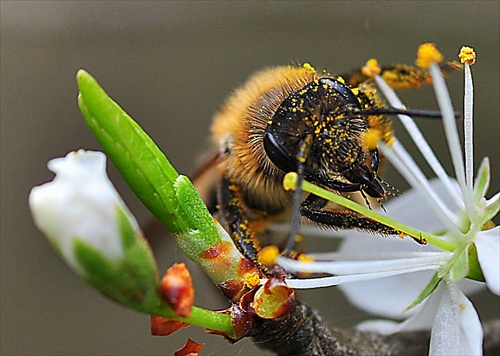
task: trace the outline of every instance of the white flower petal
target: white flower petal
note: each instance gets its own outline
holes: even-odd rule
[[[386,335],[392,334],[400,332],[401,326],[402,323],[394,321],[387,320],[383,320],[369,320],[362,322],[356,326],[356,330],[357,329],[361,331],[372,332],[381,334]]]
[[[485,283],[476,281],[469,279],[464,279],[457,282],[456,283],[457,285],[460,289],[465,295],[471,295],[485,289],[486,287]]]
[[[384,279],[344,284],[338,286],[354,306],[373,314],[395,319],[400,319],[414,313],[414,309],[404,315],[403,312],[417,297],[426,286],[434,274],[434,271],[424,271],[408,274],[392,276]],[[398,254],[405,254],[412,251],[428,249],[433,250],[433,246],[421,246],[410,240],[400,240],[371,235],[362,237],[356,236],[349,236],[342,243],[340,253],[371,253],[375,256],[389,253]],[[470,280],[462,280],[458,284],[465,294],[471,294],[484,288],[484,284]],[[393,293],[387,291],[398,291]]]
[[[361,323],[357,326],[358,330],[390,334],[401,332],[407,332],[432,329],[430,351],[430,355],[480,355],[482,351],[482,327],[476,311],[470,302],[460,290],[454,282],[445,282],[440,284],[432,294],[418,307],[417,312],[401,323],[384,320],[372,320]]]
[[[431,279],[434,273],[433,271],[423,271],[414,273],[394,276],[378,280],[364,282],[344,284],[339,286],[348,299],[350,303],[361,309],[373,314],[394,319],[401,319],[407,317],[415,312],[414,309],[404,314],[405,309],[415,300]]]
[[[403,315],[403,311],[411,304],[425,287],[433,275],[431,270],[403,275],[399,275],[377,280],[355,283],[343,284],[339,286],[352,304],[361,309],[377,315],[397,319],[413,314],[414,310],[407,314]],[[390,254],[405,254],[413,252],[419,253],[438,250],[432,246],[422,246],[409,239],[402,240],[392,237],[385,237],[357,231],[344,231],[335,233],[344,235],[338,254],[343,255],[368,254],[375,256]],[[415,190],[411,190],[388,202],[386,206],[388,216],[428,232],[438,231],[444,229],[442,223],[432,212],[426,203]],[[458,207],[454,203],[454,199],[446,193],[446,189],[441,181],[434,179],[431,183],[432,189],[443,198],[446,204],[453,207],[454,212],[458,211]],[[458,283],[465,293],[470,294],[484,288],[483,284],[468,280],[463,280]],[[387,293],[395,289],[398,293]],[[455,190],[459,187],[454,182]],[[413,209],[407,209],[409,205]]]
[[[474,240],[477,251],[479,263],[489,289],[496,295],[500,295],[500,226],[496,226],[495,228],[477,233]]]
[[[445,288],[441,282],[436,289],[421,305],[417,306],[409,318],[402,322],[396,322],[384,320],[371,320],[358,324],[356,328],[363,331],[368,331],[377,332],[383,334],[390,334],[404,331],[407,332],[425,330],[429,330],[433,327],[436,311],[441,299]],[[407,316],[410,314],[404,314]]]
[[[81,275],[83,271],[76,259],[73,244],[76,239],[81,239],[87,244],[102,252],[110,261],[115,262],[122,258],[124,252],[120,235],[117,217],[117,209],[121,209],[129,218],[129,222],[134,230],[139,231],[138,225],[107,177],[105,167],[106,157],[102,153],[79,150],[78,152],[71,152],[64,158],[55,159],[49,162],[48,167],[57,174],[53,181],[32,189],[29,198],[29,205],[35,222],[38,227],[56,247],[71,268]]]
[[[471,303],[454,283],[448,281],[440,303],[437,309],[434,326],[431,333],[430,355],[482,355],[482,339],[483,335],[482,328],[478,315]]]

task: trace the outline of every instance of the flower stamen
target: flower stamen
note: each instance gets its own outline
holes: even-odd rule
[[[476,54],[472,48],[463,46],[461,50],[459,56],[462,63],[464,63],[464,139],[466,171],[466,183],[471,191],[473,188],[473,171],[474,167],[473,160],[473,84],[470,66],[476,61]]]
[[[445,186],[450,195],[458,206],[460,208],[464,207],[462,199],[454,188],[448,175],[440,163],[429,144],[424,137],[422,133],[412,118],[406,115],[398,115],[398,117],[419,150],[426,161],[439,179],[445,183]],[[399,108],[404,108],[404,105],[393,90],[380,76],[376,76],[375,81],[392,107]],[[423,176],[423,173],[417,168],[421,175]],[[419,174],[415,169],[414,173]]]
[[[420,45],[417,51],[417,58],[415,62],[417,66],[423,69],[427,69],[433,64],[442,62],[443,56],[436,48],[435,44],[431,43],[425,43]]]

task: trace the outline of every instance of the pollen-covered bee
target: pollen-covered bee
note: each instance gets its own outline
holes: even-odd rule
[[[289,219],[295,193],[285,191],[282,185],[284,175],[291,171],[299,171],[305,179],[328,190],[340,193],[356,192],[382,201],[386,198],[387,192],[378,174],[381,156],[377,148],[369,148],[364,143],[365,134],[373,129],[378,130],[384,142],[389,143],[393,134],[386,104],[380,98],[372,80],[360,70],[341,76],[334,76],[317,71],[309,65],[299,66],[283,66],[266,69],[255,74],[241,87],[232,94],[214,118],[212,128],[212,141],[219,148],[206,165],[194,175],[195,186],[204,189],[208,180],[216,198],[214,206],[222,223],[227,229],[241,252],[253,261],[265,272],[265,267],[258,263],[259,242],[255,235],[262,230],[271,222],[281,219]],[[305,218],[318,224],[336,229],[363,229],[391,235],[399,233],[392,228],[343,208],[331,208],[326,200],[314,195],[309,195],[300,202],[300,214]],[[393,88],[412,88],[430,82],[430,76],[425,71],[409,66],[397,65],[381,69],[381,74]]]

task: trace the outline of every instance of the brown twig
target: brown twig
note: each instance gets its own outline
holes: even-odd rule
[[[261,319],[255,323],[251,335],[256,345],[264,349],[270,350],[279,355],[394,355],[426,355],[428,351],[430,332],[420,332],[402,333],[390,335],[384,335],[368,332],[363,332],[351,329],[330,328],[316,311],[297,300],[296,306],[290,314],[277,319]],[[500,347],[500,321],[496,320],[485,324],[484,329],[485,333],[484,344],[485,353],[492,353]]]

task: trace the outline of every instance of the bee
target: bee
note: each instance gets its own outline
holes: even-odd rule
[[[317,71],[309,65],[298,66],[281,66],[265,69],[255,74],[230,96],[214,118],[212,126],[212,142],[218,149],[193,178],[196,187],[205,192],[202,196],[212,192],[216,202],[206,202],[215,209],[221,222],[227,229],[241,253],[253,261],[265,275],[271,273],[258,259],[260,247],[258,236],[270,223],[291,218],[295,192],[285,191],[281,184],[287,172],[296,171],[305,179],[328,190],[341,194],[360,192],[363,196],[383,201],[388,193],[379,175],[381,155],[377,148],[367,148],[362,141],[369,130],[378,130],[384,143],[389,143],[393,134],[388,113],[392,113],[378,93],[373,81],[360,70],[337,76]],[[397,235],[399,231],[343,208],[331,207],[326,200],[313,194],[303,197],[299,196],[298,211],[305,220],[334,229],[361,229],[389,235]],[[382,69],[380,74],[394,88],[412,88],[431,82],[428,72],[410,66],[396,65]]]

